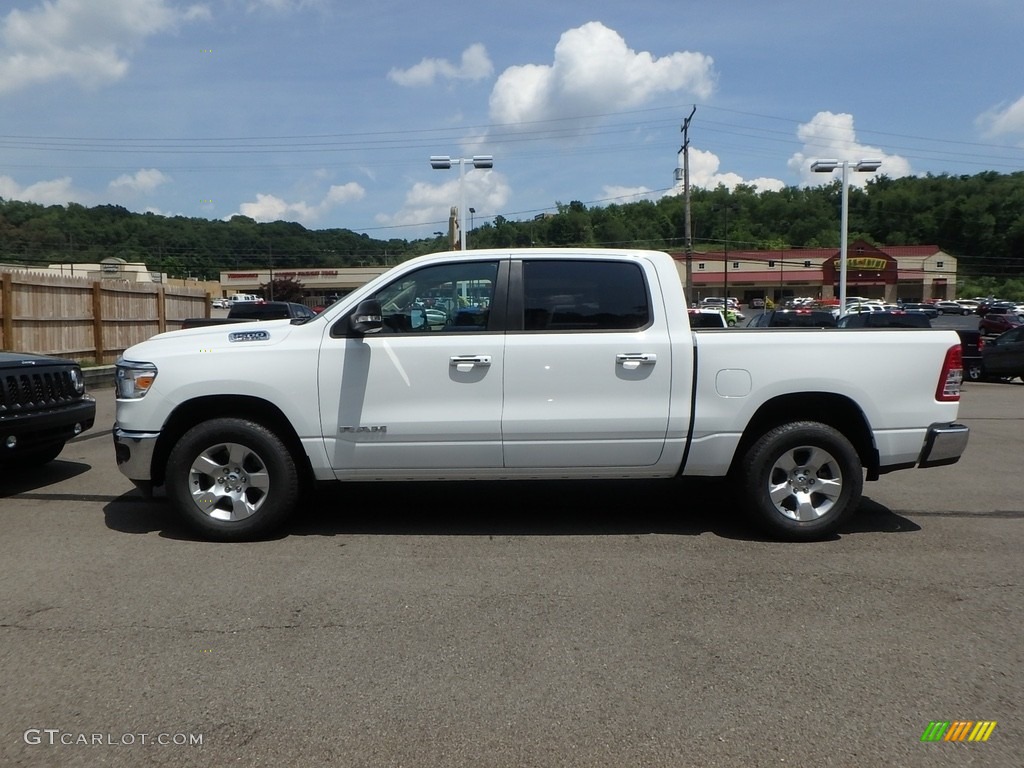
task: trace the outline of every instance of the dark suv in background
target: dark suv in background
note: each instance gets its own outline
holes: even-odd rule
[[[987,378],[1010,379],[1016,377],[1024,378],[1024,325],[1010,330],[984,345],[983,350],[983,366],[982,377]]]
[[[781,327],[790,328],[825,328],[836,327],[836,319],[830,310],[814,309],[781,309],[766,311],[754,317],[748,322],[746,327],[761,328]]]
[[[842,316],[837,322],[837,327],[842,328],[931,328],[931,322],[926,314],[919,312],[893,311],[883,311],[881,312],[864,312]]]

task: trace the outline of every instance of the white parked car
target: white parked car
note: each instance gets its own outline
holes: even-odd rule
[[[865,312],[880,312],[885,311],[885,307],[882,303],[868,302],[858,303],[848,304],[845,310],[844,314],[855,314]]]

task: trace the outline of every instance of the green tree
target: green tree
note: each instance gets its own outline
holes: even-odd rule
[[[268,300],[292,302],[301,303],[304,296],[304,290],[301,282],[291,277],[284,278],[274,278],[267,283],[261,284],[259,290],[261,295]]]

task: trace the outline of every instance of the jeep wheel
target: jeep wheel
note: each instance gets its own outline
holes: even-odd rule
[[[243,419],[221,418],[202,423],[186,432],[171,451],[167,466],[166,487],[169,498],[191,527],[205,537],[225,541],[249,540],[266,536],[280,527],[297,502],[299,495],[299,478],[293,457],[282,441],[263,425]]]
[[[856,450],[844,436],[832,427],[817,422],[796,422],[775,427],[755,442],[742,458],[738,485],[745,510],[759,526],[775,537],[791,540],[816,540],[832,535],[859,504],[863,486],[863,470]]]

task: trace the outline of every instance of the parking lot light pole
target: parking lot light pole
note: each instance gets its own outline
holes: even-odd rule
[[[465,216],[466,211],[464,181],[464,171],[466,163],[471,163],[475,169],[489,169],[493,167],[493,155],[476,155],[470,158],[452,158],[448,156],[430,156],[431,167],[436,170],[448,170],[454,164],[459,166],[460,173],[459,180],[459,214],[460,250],[466,251],[466,239]]]
[[[860,172],[873,172],[878,170],[882,164],[882,160],[868,159],[857,161],[841,161],[834,159],[815,160],[811,165],[811,171],[821,173],[831,173],[837,169],[842,169],[841,221],[840,226],[840,282],[839,312],[840,316],[845,313],[847,292],[848,222],[849,179],[848,174],[850,169]]]

